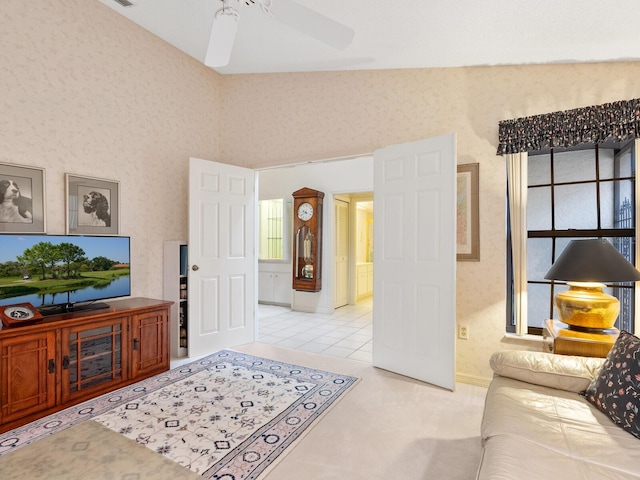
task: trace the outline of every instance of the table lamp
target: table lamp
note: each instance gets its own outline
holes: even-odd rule
[[[618,299],[603,292],[605,286],[602,282],[628,282],[640,280],[640,272],[630,263],[605,239],[581,239],[571,241],[546,274],[544,279],[567,281],[569,290],[556,294],[554,304],[560,321],[568,325],[570,329],[593,331],[600,331],[614,327],[620,308]]]

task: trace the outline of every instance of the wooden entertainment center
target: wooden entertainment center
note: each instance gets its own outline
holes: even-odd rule
[[[71,312],[47,316],[36,324],[0,329],[0,433],[4,432],[59,410],[162,372],[169,370],[169,311],[173,302],[143,298],[129,298],[109,302],[108,308]]]

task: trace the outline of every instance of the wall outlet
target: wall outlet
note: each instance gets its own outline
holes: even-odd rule
[[[458,325],[458,338],[464,340],[468,340],[469,338],[469,326],[465,324],[462,324]]]

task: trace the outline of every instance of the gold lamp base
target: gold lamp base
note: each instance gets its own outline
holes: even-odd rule
[[[582,330],[600,330],[609,329],[613,327],[618,316],[620,308],[619,301],[614,297],[603,292],[604,284],[593,282],[568,282],[569,290],[557,294],[555,298],[555,305],[560,321],[575,329]]]

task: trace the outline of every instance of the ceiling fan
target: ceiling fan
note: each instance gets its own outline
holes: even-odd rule
[[[221,0],[223,6],[215,14],[204,64],[210,67],[221,67],[227,65],[229,62],[234,43],[240,16],[238,10],[241,5],[251,6],[256,4],[260,6],[264,13],[286,25],[337,49],[343,50],[351,44],[355,32],[350,28],[300,4],[293,0]]]

